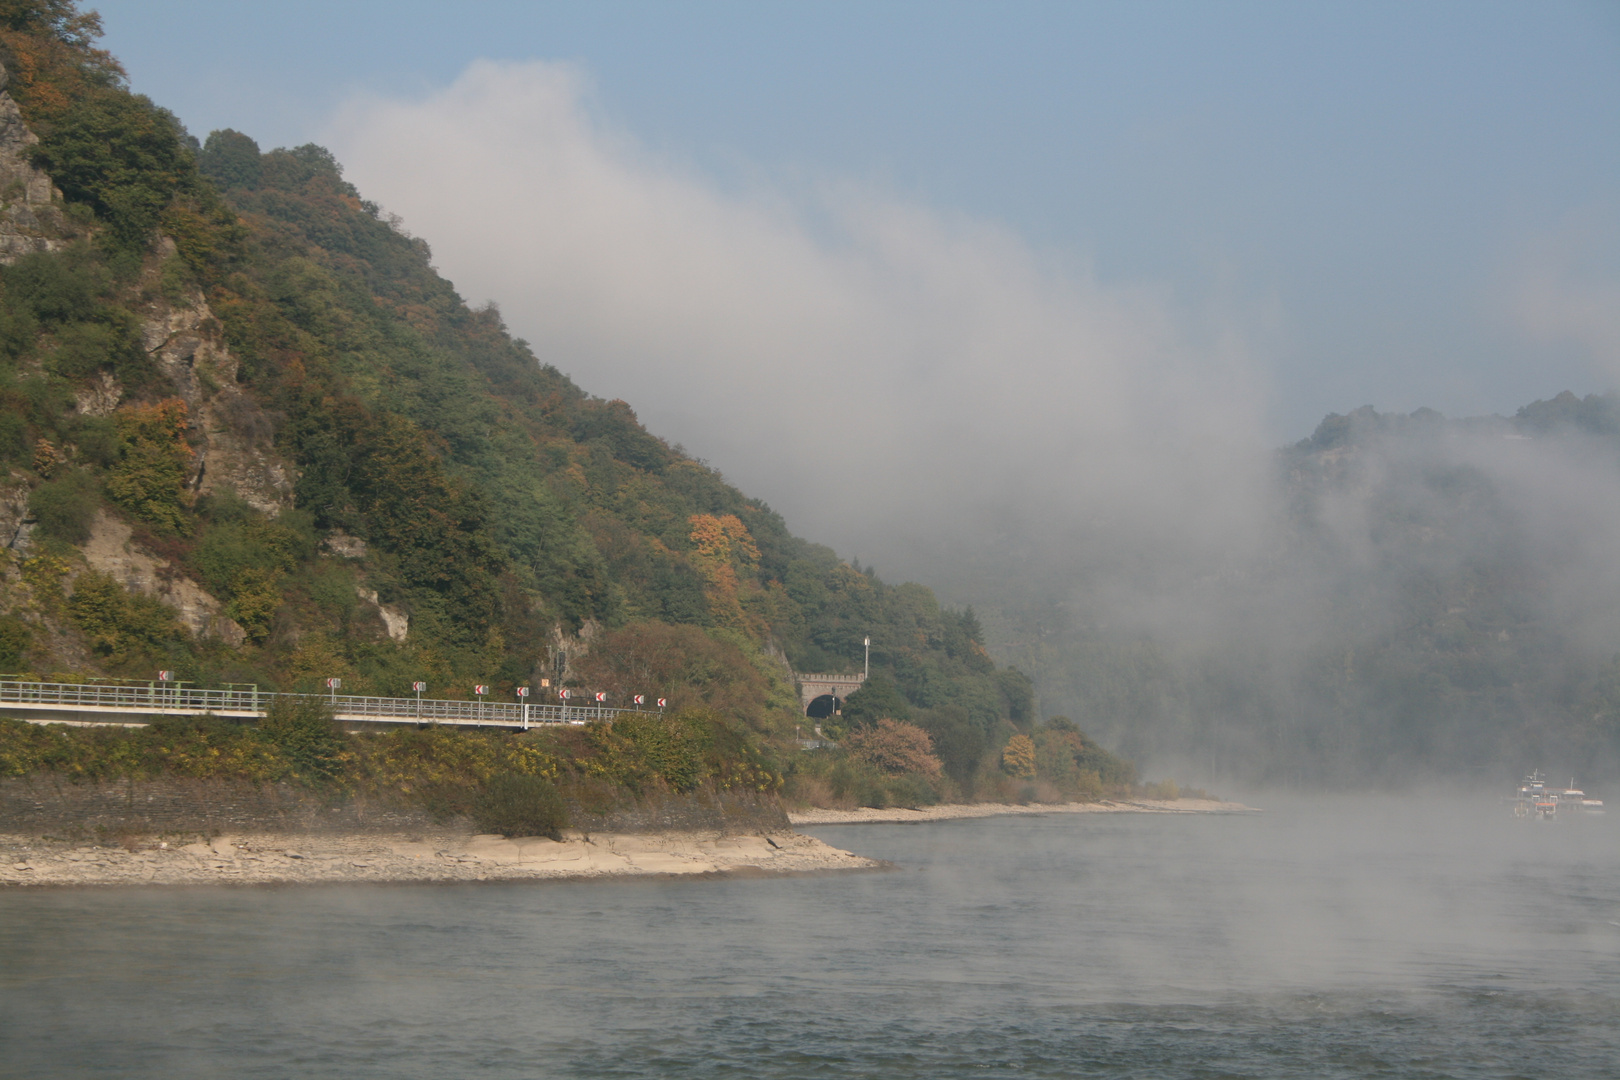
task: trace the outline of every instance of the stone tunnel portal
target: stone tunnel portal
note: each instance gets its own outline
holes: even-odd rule
[[[795,678],[800,687],[801,704],[806,716],[818,720],[827,718],[840,708],[846,698],[860,687],[867,677],[864,673],[850,675],[834,674],[808,674],[796,673]]]

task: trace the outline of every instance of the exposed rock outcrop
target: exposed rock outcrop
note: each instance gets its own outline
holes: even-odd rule
[[[223,343],[218,324],[201,293],[195,291],[180,304],[156,300],[144,311],[143,345],[177,394],[186,401],[193,425],[192,440],[197,453],[191,487],[200,494],[229,487],[254,508],[273,516],[292,505],[294,473],[274,447],[274,421],[238,383],[238,363]],[[164,239],[160,252],[161,258],[175,258],[173,243]]]
[[[0,264],[8,264],[29,253],[57,250],[71,231],[61,209],[61,193],[55,189],[48,175],[31,163],[30,152],[39,139],[25,124],[18,105],[4,89],[10,78],[0,64]]]
[[[356,592],[361,599],[374,607],[391,640],[402,643],[407,639],[409,626],[409,615],[400,609],[381,603],[377,591],[357,585]]]
[[[132,542],[132,531],[126,524],[99,510],[92,524],[91,537],[83,548],[84,558],[91,568],[107,574],[132,591],[156,598],[176,609],[183,623],[196,635],[216,637],[232,645],[241,645],[246,638],[242,627],[226,615],[220,602],[170,564],[143,551]]]
[[[27,505],[30,492],[26,482],[18,480],[0,480],[0,548],[10,549],[20,554],[28,548],[28,537],[32,524],[27,515]]]

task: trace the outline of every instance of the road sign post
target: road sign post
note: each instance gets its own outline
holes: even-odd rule
[[[530,692],[530,688],[526,686],[516,688],[516,693],[519,699],[521,707],[521,729],[527,731],[529,726],[529,708],[528,699]]]
[[[413,681],[412,688],[415,693],[416,703],[416,719],[420,723],[422,713],[421,706],[421,695],[426,690],[427,684],[423,681]]]

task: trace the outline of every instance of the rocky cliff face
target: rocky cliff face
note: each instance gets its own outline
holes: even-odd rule
[[[194,635],[216,637],[232,645],[242,645],[246,636],[243,628],[224,614],[223,605],[193,580],[177,572],[171,563],[150,554],[133,542],[130,527],[101,510],[96,516],[90,538],[82,548],[83,557],[90,568],[107,574],[132,591],[156,598],[176,609],[182,621]]]
[[[61,193],[55,189],[48,176],[32,164],[29,151],[40,140],[25,124],[17,104],[5,90],[10,77],[0,64],[0,263],[8,264],[29,253],[57,250],[70,231],[61,207]]]
[[[223,341],[220,327],[201,292],[194,289],[181,297],[166,296],[162,284],[164,263],[179,257],[172,241],[162,237],[147,257],[136,311],[141,344],[176,397],[185,400],[191,425],[187,437],[195,452],[188,488],[198,496],[229,487],[256,509],[272,517],[291,506],[295,474],[274,447],[274,421],[238,383],[238,364]],[[4,89],[9,77],[0,65],[0,265],[10,265],[27,255],[58,251],[82,235],[63,211],[63,197],[48,175],[32,163],[31,152],[40,140],[27,126],[16,102]],[[85,567],[107,573],[130,589],[173,605],[193,633],[240,645],[244,630],[223,614],[223,605],[171,562],[139,547],[127,525],[101,510],[81,551]],[[32,484],[25,475],[0,476],[0,546],[22,556],[29,551],[32,522],[27,511]],[[75,388],[73,409],[87,416],[112,416],[124,402],[127,393],[110,371],[100,370]]]
[[[291,506],[295,472],[274,449],[274,422],[238,384],[238,363],[223,343],[218,323],[201,293],[194,291],[178,302],[156,299],[141,309],[143,346],[187,406],[192,419],[191,442],[196,453],[191,489],[201,494],[229,487],[256,509],[272,516]],[[107,404],[115,385],[106,377],[106,390],[80,400],[80,411],[111,410]],[[171,241],[161,240],[149,274],[159,275],[162,261],[178,257]]]

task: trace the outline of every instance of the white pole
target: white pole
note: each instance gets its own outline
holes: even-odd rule
[[[864,638],[865,652],[865,663],[863,675],[863,680],[869,677],[870,655],[870,638],[869,635]]]

